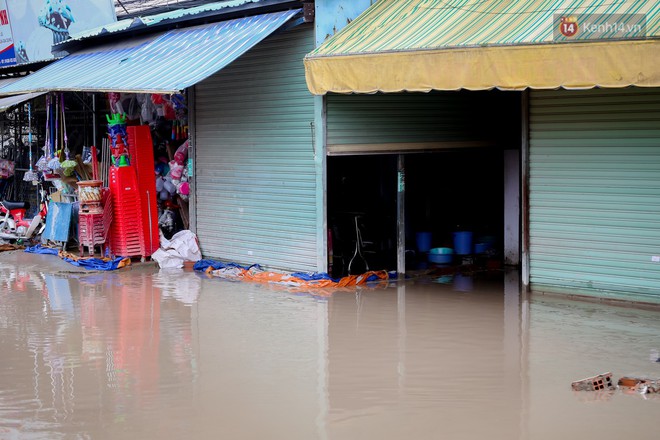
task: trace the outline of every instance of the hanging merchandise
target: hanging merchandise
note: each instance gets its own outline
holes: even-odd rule
[[[33,163],[32,146],[32,130],[31,121],[32,117],[31,110],[31,103],[28,102],[28,137],[29,159],[29,167],[28,171],[24,175],[23,180],[25,181],[38,182],[38,174],[33,170],[32,161]]]
[[[3,179],[7,179],[14,175],[14,171],[15,165],[13,161],[6,159],[0,159],[0,184]],[[2,188],[2,185],[0,185],[0,188]]]
[[[43,147],[43,153],[35,165],[38,171],[46,173],[49,170],[48,165],[48,160],[51,148],[51,99],[50,95],[46,95],[46,128],[45,143]]]
[[[114,166],[126,166],[130,164],[128,157],[128,153],[127,144],[128,144],[126,128],[127,120],[126,115],[122,114],[112,114],[112,116],[106,114],[106,118],[108,123],[108,136],[110,140],[112,154],[111,161]]]
[[[138,94],[136,97],[137,101],[140,106],[140,117],[142,124],[149,124],[154,121],[155,118],[154,115],[156,108],[154,104],[148,95],[142,94]]]
[[[123,115],[125,112],[122,105],[121,100],[121,94],[116,92],[111,92],[113,93],[108,93],[108,99],[111,112],[117,114]]]
[[[51,145],[50,157],[48,163],[48,167],[51,172],[51,179],[59,179],[62,173],[62,171],[59,156],[58,158],[59,150],[59,104],[59,98],[56,94],[54,107],[55,115],[54,140]],[[53,130],[51,127],[51,133]]]
[[[158,94],[152,94],[151,97],[151,101],[155,108],[157,117],[164,117],[165,112],[164,107],[165,102],[162,95]]]
[[[63,138],[64,154],[65,160],[60,163],[62,169],[65,176],[73,176],[77,162],[70,159],[70,151],[68,145],[68,138],[66,130],[66,120],[65,113],[64,96],[65,95],[61,94],[60,99],[62,119],[62,128]]]

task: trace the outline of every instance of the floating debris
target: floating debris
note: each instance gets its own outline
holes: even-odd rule
[[[618,384],[621,387],[626,388],[641,394],[653,394],[660,393],[660,379],[652,379],[648,378],[634,377],[626,376],[619,379]]]
[[[612,372],[608,372],[600,375],[595,376],[572,382],[571,386],[573,390],[578,391],[589,391],[608,390],[612,390],[616,388],[613,384],[612,379]]]

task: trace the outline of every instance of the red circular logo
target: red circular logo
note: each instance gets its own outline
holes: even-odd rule
[[[559,26],[559,30],[562,35],[566,37],[572,37],[576,35],[579,29],[578,23],[576,18],[571,17],[561,17]]]

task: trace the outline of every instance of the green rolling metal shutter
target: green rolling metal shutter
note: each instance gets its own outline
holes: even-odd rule
[[[391,145],[401,144],[419,145],[419,150],[434,150],[444,145],[483,146],[489,147],[499,144],[508,146],[517,141],[519,132],[505,128],[511,126],[503,124],[506,117],[510,120],[511,114],[503,114],[502,108],[510,108],[519,101],[518,95],[496,92],[432,92],[426,93],[375,94],[371,95],[327,95],[327,140],[329,156],[346,145],[354,146],[353,154],[361,154],[360,145],[373,145],[377,148],[368,152],[388,152]],[[474,128],[477,123],[480,129]]]
[[[656,262],[660,257],[660,89],[628,89],[573,91],[530,91],[530,286],[534,290],[581,294],[660,303],[660,262]]]
[[[268,38],[220,72],[196,86],[195,128],[196,156],[196,229],[204,256],[246,264],[256,263],[275,269],[309,271],[317,269],[316,196],[316,176],[311,123],[314,119],[314,101],[306,86],[302,58],[315,46],[312,26],[305,25]]]
[[[439,140],[464,140],[473,120],[466,117],[473,107],[467,98],[474,96],[455,93],[430,94],[420,93],[405,94],[343,95],[327,95],[328,145],[404,142],[427,142]]]

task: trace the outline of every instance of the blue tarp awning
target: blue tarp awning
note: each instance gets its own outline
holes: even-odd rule
[[[297,9],[258,15],[198,26],[172,30],[143,38],[118,42],[74,53],[41,69],[25,78],[0,89],[0,95],[6,95],[55,91],[121,92],[152,93],[176,93],[201,81],[223,68],[292,19],[301,10]]]

